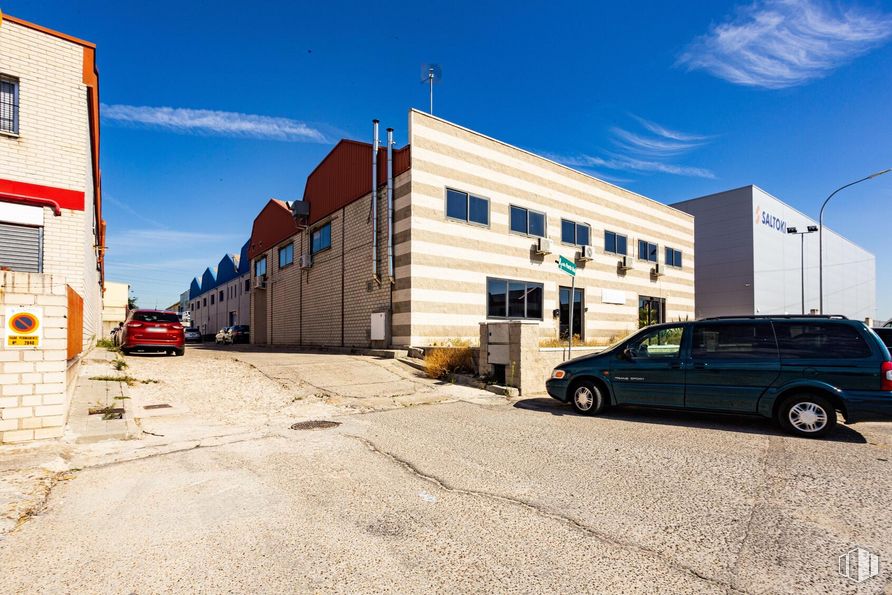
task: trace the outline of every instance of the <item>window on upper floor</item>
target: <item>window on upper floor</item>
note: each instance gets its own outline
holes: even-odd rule
[[[644,240],[639,240],[638,245],[638,259],[658,263],[658,247],[656,244],[650,243]]]
[[[604,236],[605,252],[612,253],[619,255],[627,255],[627,237],[623,235],[610,231],[605,231]]]
[[[667,247],[665,249],[665,265],[670,266],[681,268],[682,266],[682,251],[673,248]]]
[[[224,293],[222,290],[219,292],[219,296],[218,299],[220,302],[224,301]]]
[[[244,291],[246,292],[250,292],[251,287],[249,278],[248,280],[245,280],[244,287]]]
[[[583,246],[591,245],[591,229],[588,224],[580,223],[565,219],[561,219],[561,239],[563,243]]]
[[[254,273],[256,277],[266,275],[267,271],[267,260],[265,256],[255,261],[254,266]]]
[[[511,205],[510,210],[510,231],[532,236],[542,237],[546,237],[546,217],[544,213],[533,211],[526,208]]]
[[[0,75],[0,132],[15,134],[19,134],[19,83],[18,79],[2,75]]]
[[[216,295],[212,294],[210,296],[210,303],[212,306],[215,302],[215,296]]]
[[[447,218],[454,219],[466,222],[489,226],[489,200],[469,193],[447,188],[446,193],[446,214]]]
[[[280,269],[292,264],[294,259],[294,247],[293,243],[290,243],[285,246],[279,248],[278,253],[278,265]]]
[[[331,224],[330,222],[313,230],[311,237],[311,253],[315,254],[331,247]]]

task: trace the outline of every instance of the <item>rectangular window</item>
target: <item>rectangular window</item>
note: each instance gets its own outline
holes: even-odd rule
[[[522,281],[488,278],[487,283],[487,316],[493,318],[508,318],[541,320],[543,313],[543,300],[544,292],[542,284]]]
[[[681,268],[682,266],[682,252],[673,248],[667,247],[665,249],[665,265],[670,266]]]
[[[545,214],[527,209],[522,207],[510,206],[510,227],[511,231],[537,237],[545,237],[546,221]]]
[[[19,134],[19,83],[18,79],[13,78],[0,75],[0,132],[15,134]]]
[[[280,269],[285,267],[293,263],[294,249],[293,243],[289,243],[289,244],[278,249],[278,265]]]
[[[639,296],[639,328],[643,328],[651,325],[665,323],[665,299],[646,296]]]
[[[825,360],[866,358],[871,356],[871,349],[860,333],[852,326],[845,324],[832,324],[789,322],[774,322],[781,360],[812,359],[821,359]]]
[[[561,224],[561,238],[564,243],[582,246],[590,245],[590,225],[575,222],[570,220],[562,219]]]
[[[482,225],[489,225],[489,200],[485,198],[479,197],[468,193],[447,188],[446,193],[446,216],[449,218]]]
[[[224,293],[222,290],[219,292],[219,296],[218,299],[220,302],[224,301]]]
[[[326,223],[326,224],[314,230],[311,235],[311,253],[315,254],[331,247],[331,223]]]
[[[702,359],[756,359],[777,358],[777,347],[774,335],[769,322],[758,322],[747,324],[703,324],[695,326],[693,336],[692,357]]]
[[[266,275],[267,271],[267,260],[265,256],[255,261],[254,267],[254,273],[256,277],[262,276]]]
[[[206,307],[207,307],[207,297],[203,298],[203,306]]]
[[[612,253],[619,255],[627,255],[627,237],[610,231],[605,231],[604,239],[605,247],[605,252]]]
[[[245,292],[249,292],[251,288],[250,282],[249,278],[248,280],[245,280],[244,286],[244,290]]]
[[[210,296],[210,303],[212,306],[215,302],[215,296],[216,295],[212,294]]]
[[[652,262],[658,262],[658,245],[643,240],[639,240],[638,245],[638,257],[640,260],[644,260]]]

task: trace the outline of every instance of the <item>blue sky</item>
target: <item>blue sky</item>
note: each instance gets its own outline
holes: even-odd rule
[[[408,107],[426,108],[427,92],[419,80],[423,62],[441,63],[445,75],[435,90],[435,114],[473,129],[577,166],[627,188],[668,203],[753,183],[814,217],[824,197],[839,186],[892,164],[892,2],[833,3],[811,0],[736,2],[448,3],[346,2],[129,2],[5,0],[0,6],[5,12],[97,43],[103,109],[102,168],[109,234],[108,279],[129,281],[142,306],[169,306],[192,279],[227,252],[236,252],[249,234],[253,217],[269,198],[300,199],[306,176],[340,136],[368,139],[372,117],[396,129],[397,144],[405,143]],[[877,255],[879,317],[892,317],[892,236],[885,221],[892,206],[892,174],[844,191],[828,209],[826,223]]]

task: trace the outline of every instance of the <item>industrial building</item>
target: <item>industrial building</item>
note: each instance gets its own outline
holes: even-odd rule
[[[105,231],[101,201],[99,88],[95,44],[7,15],[3,15],[0,31],[0,318],[5,329],[0,355],[0,443],[61,436],[81,355],[102,331],[102,298],[104,267]],[[16,337],[7,317],[28,316],[28,337]]]
[[[817,313],[820,309],[819,288],[819,235],[817,222],[756,186],[751,185],[677,203],[674,207],[695,216],[695,231],[698,259],[696,275],[696,314],[698,318],[718,315],[789,314]],[[826,227],[823,233],[823,312],[863,320],[876,317],[876,267],[874,255]]]
[[[542,340],[568,335],[571,302],[574,310],[573,334],[584,340],[606,342],[648,324],[694,317],[694,218],[684,212],[479,133],[419,111],[409,111],[408,145],[396,149],[390,128],[382,148],[376,122],[371,143],[342,139],[308,177],[301,202],[270,201],[254,222],[248,255],[252,263],[251,327],[253,343],[347,346],[425,346],[456,339],[478,340],[481,322],[516,319],[534,325]],[[577,264],[575,295],[570,297],[571,277],[556,266],[561,255]]]
[[[179,313],[184,322],[189,322],[207,338],[212,338],[218,330],[225,327],[247,323],[250,314],[251,287],[249,271],[249,260],[247,256],[248,243],[242,247],[239,255],[226,254],[213,269],[209,267],[205,270],[200,279],[195,278],[191,283],[188,295],[188,310]]]

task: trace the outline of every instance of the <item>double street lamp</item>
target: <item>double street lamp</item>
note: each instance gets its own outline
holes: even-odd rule
[[[859,183],[876,178],[887,173],[892,172],[892,168],[888,168],[863,178],[847,184],[837,189],[827,197],[821,207],[819,217],[819,313],[824,314],[823,303],[823,298],[824,294],[823,289],[823,220],[825,208],[830,200],[838,193],[842,190]]]
[[[819,231],[817,226],[809,225],[805,231],[800,231],[795,227],[787,227],[787,233],[791,234],[799,235],[801,239],[801,313],[805,315],[805,287],[804,274],[805,268],[804,245],[804,239],[805,235]]]

